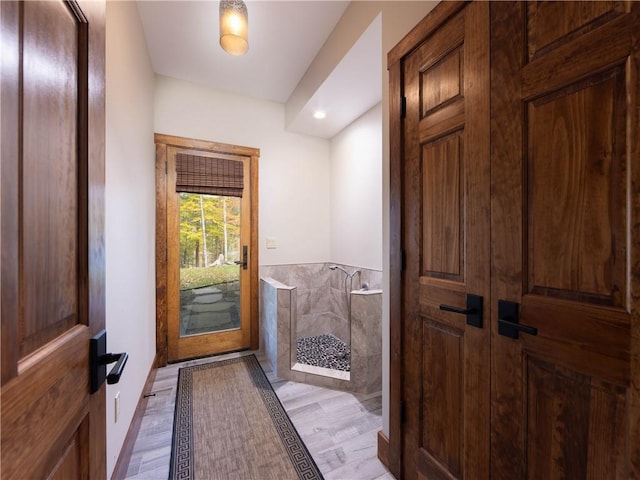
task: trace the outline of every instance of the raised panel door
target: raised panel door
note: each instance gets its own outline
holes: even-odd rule
[[[403,390],[404,410],[402,468],[404,478],[484,478],[488,475],[489,397],[489,329],[484,325],[470,325],[466,315],[441,309],[441,305],[465,310],[468,294],[489,298],[489,223],[478,221],[489,213],[489,106],[486,92],[489,88],[488,39],[489,4],[479,2],[465,5],[443,5],[435,9],[452,11],[402,63],[405,101],[403,178],[402,247],[405,254],[405,267],[402,273]],[[480,307],[480,315],[489,311]]]
[[[1,102],[2,167],[1,182],[1,234],[2,268],[0,289],[2,294],[1,478],[6,479],[45,478],[104,478],[106,474],[105,388],[90,395],[89,362],[89,339],[104,327],[104,245],[103,234],[104,150],[104,2],[30,2],[4,2],[0,3],[2,65]]]
[[[492,478],[626,479],[638,474],[638,386],[638,367],[633,358],[638,326],[638,299],[632,292],[638,285],[638,212],[640,168],[638,153],[638,43],[636,35],[640,26],[639,5],[614,2],[492,3],[491,57],[492,61],[491,119],[492,183],[491,218],[492,258],[492,322],[499,320],[498,300],[519,304],[519,317],[502,315],[502,319],[533,327],[511,338],[492,328]]]

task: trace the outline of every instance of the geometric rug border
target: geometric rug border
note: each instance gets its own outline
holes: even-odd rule
[[[290,419],[255,355],[251,354],[230,359],[180,368],[178,374],[178,385],[176,391],[175,408],[169,476],[169,480],[194,480],[194,453],[192,429],[193,422],[192,411],[192,390],[193,372],[213,368],[217,368],[230,364],[244,362],[247,366],[252,380],[259,392],[266,409],[294,468],[300,480],[323,480],[323,476]]]

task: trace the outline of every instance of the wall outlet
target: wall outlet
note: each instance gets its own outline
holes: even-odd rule
[[[266,240],[266,245],[267,249],[276,249],[277,247],[277,239],[274,237],[267,237]]]
[[[114,399],[114,422],[116,423],[118,422],[119,414],[119,405],[120,395],[120,391],[118,391],[115,396]]]

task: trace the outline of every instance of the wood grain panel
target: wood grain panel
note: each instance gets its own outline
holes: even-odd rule
[[[596,381],[587,376],[529,357],[527,373],[528,396],[527,409],[527,459],[529,478],[584,478],[615,479],[620,477],[618,458],[624,444],[625,393],[623,388]]]
[[[631,355],[630,362],[630,376],[632,380],[629,390],[629,456],[630,460],[629,477],[640,478],[640,268],[630,268],[629,283],[629,309],[631,313],[630,346]],[[629,123],[630,127],[627,132],[629,159],[629,219],[630,229],[633,234],[629,246],[629,264],[633,266],[640,265],[640,238],[638,226],[640,226],[640,136],[636,134],[640,124],[640,108],[632,108],[629,115]],[[629,58],[629,76],[628,83],[630,87],[627,96],[629,105],[640,105],[640,29],[634,28],[631,35],[631,43],[635,46]],[[636,1],[631,8],[636,27],[640,22],[640,6]]]
[[[424,60],[416,53],[403,60],[401,65],[402,71],[398,78],[402,83],[402,88],[398,93],[406,97],[406,119],[400,120],[400,132],[396,142],[400,145],[398,153],[402,177],[396,185],[402,197],[399,203],[401,224],[399,235],[402,252],[402,270],[395,290],[401,303],[399,311],[398,323],[402,330],[400,336],[402,343],[396,347],[401,353],[401,363],[398,380],[402,386],[401,399],[403,404],[398,406],[402,411],[401,439],[398,443],[401,448],[401,473],[400,478],[417,479],[418,463],[421,457],[419,445],[421,440],[421,417],[423,410],[421,394],[422,358],[421,350],[423,322],[419,309],[422,288],[418,282],[423,273],[422,256],[423,243],[422,212],[422,175],[421,168],[422,146],[420,141],[419,128],[420,105],[419,98],[419,74]],[[429,47],[425,43],[420,49]],[[437,14],[437,6],[432,13]]]
[[[528,64],[521,67],[521,96],[525,99],[532,99],[544,93],[554,91],[574,83],[578,79],[590,77],[597,73],[609,70],[615,66],[620,66],[624,64],[632,47],[630,40],[631,33],[638,28],[626,15],[612,20],[597,29],[588,32],[571,42],[561,44],[549,54],[537,57]],[[570,5],[570,2],[557,2],[563,5]]]
[[[51,454],[51,449],[56,450],[51,457],[57,459],[63,452],[65,445],[64,441],[78,428],[77,418],[86,416],[89,378],[88,366],[89,362],[88,353],[89,331],[85,326],[77,325],[68,332],[22,362],[19,368],[19,377],[2,388],[2,437],[1,446],[3,470],[1,476],[8,478],[45,478],[54,466],[44,461],[34,462],[34,457],[45,459]],[[41,434],[37,440],[33,436],[37,431]],[[67,396],[65,392],[77,392],[72,396]],[[67,373],[61,377],[60,372]],[[11,432],[11,436],[4,433]]]
[[[460,130],[464,128],[465,122],[465,99],[461,97],[457,97],[456,99],[422,119],[419,124],[420,140],[424,143],[431,142]]]
[[[66,480],[87,477],[89,473],[86,467],[89,466],[82,463],[82,444],[85,439],[81,439],[82,427],[72,438],[70,443],[52,472],[48,478],[52,480]]]
[[[168,359],[167,292],[167,200],[166,192],[167,186],[167,146],[163,144],[156,144],[156,164],[155,168],[156,184],[156,231],[155,235],[156,255],[156,359],[154,367],[158,368],[166,366]]]
[[[180,242],[179,227],[180,218],[179,213],[179,196],[175,193],[176,175],[175,161],[177,149],[173,147],[167,147],[166,158],[167,163],[166,196],[166,240],[165,251],[166,291],[166,307],[167,343],[168,361],[173,362],[181,359],[178,340],[180,335],[179,326],[180,298],[179,293],[180,278],[179,263]]]
[[[19,21],[21,4],[14,2],[0,2],[0,32],[1,36],[0,49],[1,74],[0,79],[0,104],[1,108],[0,119],[1,135],[0,150],[1,159],[0,166],[0,212],[1,239],[0,282],[1,300],[0,304],[1,324],[0,338],[9,340],[2,342],[0,366],[2,374],[1,381],[3,385],[16,376],[19,353],[17,338],[19,310],[19,224],[20,220],[19,209],[20,186],[19,181],[20,121],[20,105],[19,94],[21,77],[20,72],[19,50],[20,38]]]
[[[422,383],[422,394],[424,405],[429,407],[422,412],[421,442],[420,447],[446,467],[448,471],[456,477],[461,473],[462,469],[463,410],[463,382],[464,378],[463,335],[462,331],[449,328],[423,318],[424,323],[423,332]]]
[[[389,450],[389,440],[387,436],[380,430],[377,435],[377,457],[384,466],[388,469],[390,469]]]
[[[451,52],[434,65],[422,72],[420,78],[420,88],[422,100],[422,117],[426,116],[434,109],[442,106],[457,97],[463,95],[463,73],[461,69],[461,65],[462,47]]]
[[[626,128],[623,119],[616,118],[614,112],[620,112],[621,72],[617,69],[602,79],[592,79],[528,104],[528,186],[529,292],[619,306],[623,306],[626,298],[625,266],[626,262],[625,211],[625,183],[621,175],[624,170],[624,142],[616,142],[616,132]]]
[[[260,153],[260,149],[256,148],[222,143],[205,140],[188,138],[156,133],[154,137],[155,144],[163,144],[169,146],[179,147],[196,150],[200,150],[212,153],[217,153],[233,155],[247,156],[251,157],[254,156],[259,157]]]
[[[78,272],[78,169],[78,149],[79,145],[77,115],[79,109],[78,94],[79,31],[77,21],[67,6],[60,2],[27,2],[24,6],[24,29],[38,34],[25,37],[23,48],[23,157],[22,224],[23,292],[23,314],[19,323],[20,355],[24,357],[78,322],[78,294],[76,276]],[[48,81],[42,82],[44,74]]]
[[[520,220],[520,203],[524,192],[522,181],[525,177],[521,160],[523,131],[522,121],[515,121],[523,116],[520,94],[520,73],[523,56],[524,37],[522,4],[517,2],[493,3],[490,8],[491,16],[491,140],[490,144],[492,164],[491,175],[491,319],[497,318],[497,299],[518,299],[522,296],[523,254],[522,238],[524,226]],[[499,337],[494,323],[491,340],[491,478],[504,479],[517,479],[526,478],[522,449],[524,433],[521,423],[523,408],[522,380],[519,367],[522,361],[520,346],[515,342],[508,342]],[[502,365],[512,365],[516,374],[501,374]]]
[[[260,345],[259,307],[259,240],[258,236],[259,228],[259,200],[258,196],[259,188],[259,151],[251,156],[249,164],[250,176],[250,189],[249,194],[250,200],[244,208],[245,213],[249,209],[250,221],[250,228],[247,234],[250,238],[249,243],[249,268],[251,273],[244,281],[250,284],[249,290],[250,290],[248,302],[250,311],[250,325],[248,329],[250,337],[250,348],[253,350],[258,350]]]
[[[527,324],[538,328],[538,335],[534,337],[523,336],[522,340],[529,349],[534,349],[541,357],[543,353],[555,363],[560,363],[578,371],[622,385],[629,385],[629,360],[630,356],[629,341],[629,317],[625,312],[612,308],[595,310],[592,305],[552,298],[528,295],[523,298],[520,315],[528,319]]]
[[[402,265],[402,180],[403,172],[400,110],[402,83],[402,65],[398,62],[389,66],[389,110],[390,114],[389,135],[390,148],[389,171],[389,251],[389,346],[390,350],[389,381],[389,462],[387,466],[392,474],[398,479],[401,475],[402,435],[402,384],[401,380],[402,370],[402,354],[403,350],[402,339],[403,323],[401,293]],[[384,452],[379,446],[379,456],[384,456]]]
[[[558,44],[566,42],[585,32],[598,27],[615,16],[624,12],[624,2],[604,2],[600,1],[578,2],[527,2],[527,34],[529,59],[533,58],[537,53],[544,54]]]
[[[401,58],[408,54],[413,50],[437,29],[443,25],[449,19],[458,13],[467,6],[467,2],[463,1],[449,1],[440,3],[424,18],[387,54],[387,65],[390,67],[400,61]],[[397,112],[390,110],[395,115]]]
[[[88,50],[86,82],[87,107],[86,112],[86,126],[81,134],[87,139],[87,222],[86,226],[88,275],[80,280],[88,285],[88,323],[91,335],[95,335],[105,327],[105,259],[106,255],[105,244],[105,73],[105,33],[106,1],[83,1],[81,7],[87,18],[83,28],[88,28]],[[89,462],[89,478],[106,478],[107,465],[106,454],[107,419],[105,398],[107,386],[103,386],[100,391],[90,396],[88,401],[89,421],[83,423],[83,431],[80,437],[83,446],[82,461]]]
[[[464,174],[462,165],[463,151],[461,134],[456,134],[440,141],[425,145],[422,150],[423,242],[422,254],[424,275],[461,281],[463,276],[461,265],[463,258],[463,241],[464,235],[462,218],[464,210],[464,206],[462,178]]]

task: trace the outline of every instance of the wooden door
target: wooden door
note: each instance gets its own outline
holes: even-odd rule
[[[226,352],[258,347],[257,326],[257,271],[258,267],[257,240],[257,169],[259,150],[156,134],[157,160],[160,164],[158,182],[163,185],[157,202],[166,208],[166,215],[159,211],[158,222],[159,231],[165,231],[158,237],[163,244],[160,252],[166,251],[164,262],[160,258],[159,281],[166,282],[166,294],[159,292],[166,304],[167,361],[172,362]],[[185,264],[185,217],[180,210],[187,207],[187,197],[200,195],[194,190],[177,188],[176,164],[178,155],[189,155],[201,162],[223,160],[242,165],[243,188],[241,197],[219,195],[216,199],[204,197],[205,201],[218,202],[226,207],[215,218],[205,214],[202,197],[197,224],[188,227],[198,229],[198,250],[200,255],[195,264],[201,268],[187,268],[194,266]],[[210,241],[219,238],[211,232],[217,228],[222,236],[222,224],[237,227],[237,235],[224,234],[229,240],[229,248],[223,249],[222,244],[208,247],[209,259],[204,253],[208,228]],[[185,281],[190,270],[211,279],[192,285]],[[226,271],[224,278],[220,279],[216,271]],[[231,212],[235,209],[235,220],[231,221]],[[159,319],[163,312],[159,307]]]
[[[443,310],[441,306],[466,310],[468,294],[489,300],[489,225],[487,221],[490,207],[489,180],[489,122],[488,3],[442,4],[434,14],[442,22],[432,26],[430,35],[403,62],[404,92],[405,96],[402,235],[405,265],[402,277],[403,339],[403,395],[405,415],[403,426],[403,470],[405,478],[459,478],[480,479],[488,476],[489,396],[489,319],[480,324],[489,304],[468,305],[478,310],[474,316]]]
[[[4,2],[0,3],[2,64],[1,91],[1,254],[2,333],[1,402],[1,475],[2,479],[70,478],[106,478],[105,386],[91,396],[89,392],[89,338],[104,327],[104,221],[104,2],[31,1],[22,3]]]
[[[492,190],[491,213],[492,264],[492,478],[503,479],[624,479],[640,477],[639,373],[640,213],[639,99],[640,4],[633,2],[547,2],[497,3],[491,5],[491,124]],[[502,336],[496,324],[500,299],[519,304],[519,322],[538,331],[518,332],[518,339]],[[515,312],[501,314],[508,320],[515,320]]]

